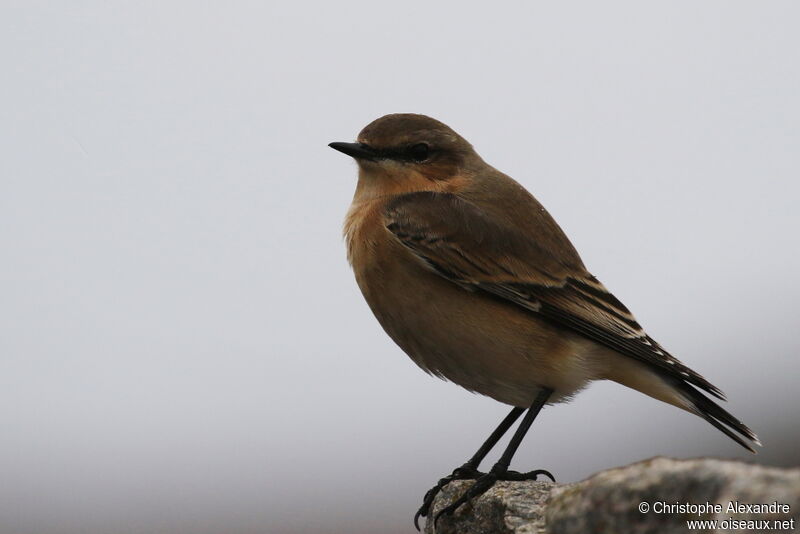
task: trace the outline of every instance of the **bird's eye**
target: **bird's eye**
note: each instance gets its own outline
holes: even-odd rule
[[[410,156],[414,161],[421,162],[427,159],[429,154],[429,146],[425,143],[419,143],[409,147],[408,152]]]

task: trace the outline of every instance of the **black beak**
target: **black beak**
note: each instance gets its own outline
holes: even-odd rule
[[[361,159],[374,160],[376,157],[376,152],[367,145],[360,143],[331,142],[328,146],[347,155],[357,159]]]

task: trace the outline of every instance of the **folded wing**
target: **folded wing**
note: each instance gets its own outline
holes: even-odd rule
[[[419,192],[399,196],[388,205],[385,214],[386,228],[427,266],[443,277],[469,290],[481,291],[495,295],[655,369],[662,375],[684,384],[690,384],[724,400],[724,394],[704,378],[677,360],[647,335],[628,309],[586,270],[565,236],[563,244],[540,241],[534,233],[511,226],[502,226],[477,206],[453,194],[426,192]]]

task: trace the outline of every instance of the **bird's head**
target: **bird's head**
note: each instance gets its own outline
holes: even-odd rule
[[[415,114],[390,114],[377,119],[365,127],[359,134],[356,143],[333,142],[329,146],[354,158],[359,164],[360,185],[385,194],[424,190],[446,190],[455,187],[455,183],[447,183],[464,177],[464,171],[478,156],[466,140],[445,124],[427,116]]]

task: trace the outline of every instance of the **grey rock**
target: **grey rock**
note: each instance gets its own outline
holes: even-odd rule
[[[651,533],[687,533],[692,531],[686,522],[692,520],[717,520],[717,531],[779,532],[800,529],[800,468],[784,469],[709,458],[686,460],[656,458],[627,466],[603,471],[581,482],[570,484],[531,481],[519,482],[499,482],[479,498],[462,506],[451,516],[442,516],[435,530],[432,519],[437,512],[456,500],[471,485],[472,481],[456,481],[447,485],[437,497],[424,529],[427,534],[477,534],[506,533],[522,534]],[[750,523],[732,523],[731,519]],[[706,533],[711,529],[695,528]]]

